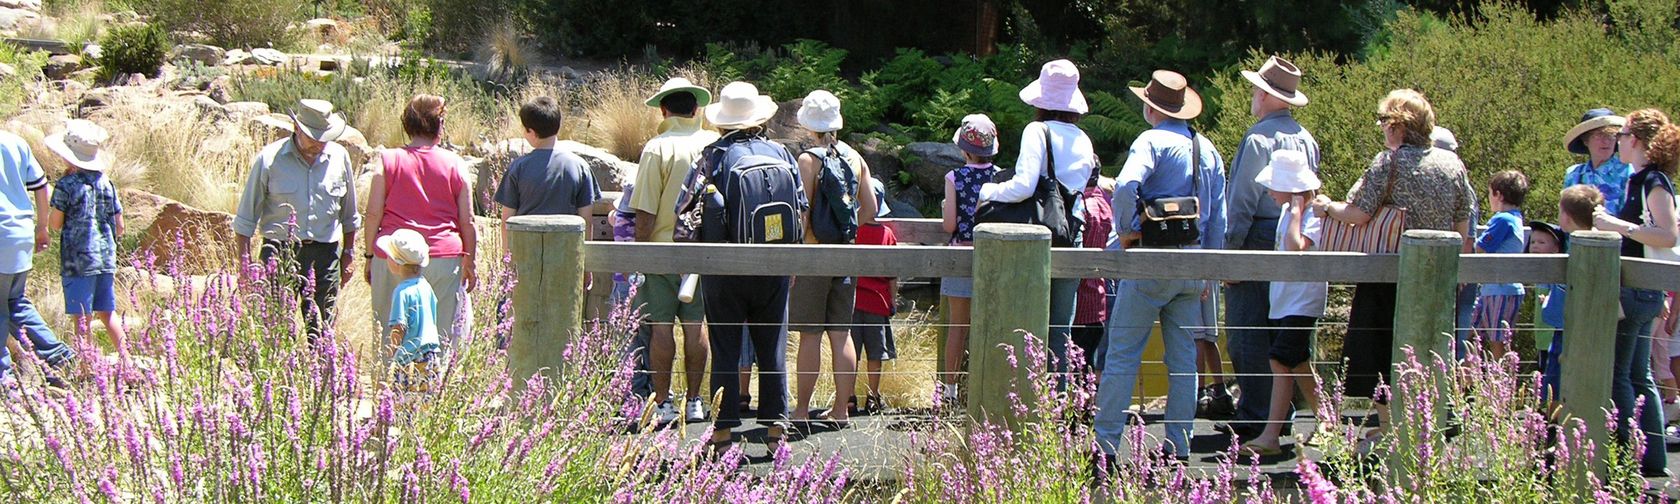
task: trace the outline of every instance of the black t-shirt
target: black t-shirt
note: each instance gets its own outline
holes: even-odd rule
[[[1668,176],[1655,168],[1647,168],[1633,174],[1628,180],[1626,200],[1616,217],[1637,225],[1644,225],[1645,196],[1651,191],[1659,188],[1673,196],[1674,192],[1673,184]],[[1621,256],[1640,258],[1644,257],[1643,244],[1630,238],[1623,238]]]

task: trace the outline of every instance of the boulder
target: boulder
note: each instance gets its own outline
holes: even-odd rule
[[[349,67],[349,58],[331,56],[313,57],[313,67],[322,72],[339,72]]]
[[[270,143],[284,138],[293,133],[293,124],[290,117],[282,114],[270,113],[265,115],[252,117],[246,122],[247,130],[251,132],[254,141],[263,144]]]
[[[890,218],[920,218],[924,216],[922,209],[927,208],[933,208],[938,201],[934,198],[929,197],[927,193],[915,186],[899,187],[896,182],[886,182],[888,186],[888,206],[891,210]]]
[[[473,192],[475,212],[481,215],[490,214],[494,208],[493,195],[508,167],[512,161],[530,150],[529,146],[522,140],[515,139],[501,142],[480,144],[477,148],[479,156],[464,156],[468,172],[467,177],[473,181]]]
[[[10,80],[17,77],[17,71],[15,67],[9,64],[0,63],[0,80]]]
[[[228,51],[220,47],[204,44],[183,44],[175,47],[170,57],[172,61],[186,60],[195,62],[207,66],[218,66],[228,59]]]
[[[370,146],[364,134],[354,127],[347,127],[345,133],[336,141],[347,150],[351,158],[352,166],[360,167],[366,164],[376,153],[377,149]]]
[[[51,56],[43,67],[43,72],[48,79],[53,80],[63,80],[69,78],[71,74],[83,68],[82,63],[82,59],[79,55],[63,54],[59,55]]]
[[[232,214],[197,209],[171,200],[160,208],[156,218],[141,237],[138,249],[143,256],[148,255],[154,258],[157,265],[180,265],[178,271],[195,274],[213,273],[216,266],[194,258],[218,257],[227,254],[224,249],[234,242],[235,237],[232,228],[234,218]]]
[[[258,102],[233,102],[224,104],[223,107],[230,115],[240,120],[244,120],[261,116],[267,116],[270,112],[270,108],[266,103]]]
[[[965,165],[965,160],[961,151],[954,144],[941,142],[917,142],[906,145],[900,152],[901,168],[913,174],[913,185],[930,194],[943,192],[943,178],[949,170]]]
[[[43,4],[42,0],[0,0],[0,8],[38,11],[42,9]]]
[[[591,171],[601,191],[623,191],[623,185],[634,181],[638,165],[634,163],[623,161],[612,154],[598,148],[570,140],[562,140],[557,143],[555,148],[572,152],[580,156],[590,165]]]
[[[198,95],[193,98],[192,102],[201,118],[214,122],[224,122],[229,120],[233,117],[225,107],[208,96]]]
[[[332,19],[322,18],[317,18],[305,22],[303,26],[311,34],[321,39],[328,40],[338,38],[342,28],[338,21]]]
[[[226,75],[222,75],[211,80],[205,87],[206,94],[218,102],[225,104],[232,100],[232,78]]]
[[[14,33],[24,28],[29,25],[41,22],[42,16],[37,10],[33,10],[14,8],[0,7],[0,31]]]
[[[869,166],[871,174],[878,179],[885,181],[890,181],[895,179],[903,168],[903,163],[899,157],[900,147],[889,141],[878,138],[868,138],[854,137],[849,143],[859,154]]]
[[[279,66],[286,63],[291,59],[285,53],[271,48],[259,48],[246,51],[237,49],[228,51],[223,64],[229,65]]]

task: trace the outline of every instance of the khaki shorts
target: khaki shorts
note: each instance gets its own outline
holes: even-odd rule
[[[856,284],[852,277],[828,277],[802,276],[795,279],[789,298],[788,317],[789,330],[797,332],[814,332],[827,330],[840,331],[849,331],[853,317]]]
[[[667,275],[645,275],[644,283],[638,291],[635,303],[646,321],[654,323],[671,323],[678,319],[686,323],[700,323],[704,317],[704,305],[699,289],[696,289],[694,301],[690,303],[682,303],[678,298],[678,291],[681,285],[681,276],[673,274]]]

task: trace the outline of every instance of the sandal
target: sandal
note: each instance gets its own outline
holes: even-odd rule
[[[1241,444],[1237,451],[1239,454],[1252,455],[1256,455],[1262,457],[1268,457],[1280,455],[1284,452],[1281,446],[1262,445],[1252,441]]]

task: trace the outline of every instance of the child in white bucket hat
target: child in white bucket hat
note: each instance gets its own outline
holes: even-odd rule
[[[1311,376],[1311,341],[1317,321],[1324,315],[1328,289],[1326,282],[1270,282],[1270,317],[1274,329],[1269,357],[1273,381],[1268,422],[1260,436],[1242,445],[1241,450],[1265,456],[1282,453],[1279,439],[1293,409],[1291,403],[1297,386],[1303,391],[1311,408],[1317,409],[1315,383]],[[1257,174],[1256,181],[1268,189],[1270,195],[1282,208],[1277,230],[1276,250],[1297,252],[1317,250],[1322,234],[1322,218],[1313,211],[1310,204],[1322,184],[1310,167],[1306,154],[1298,151],[1281,150],[1275,152],[1269,164]]]
[[[387,267],[400,281],[392,295],[389,328],[392,347],[393,383],[400,390],[428,392],[433,381],[430,363],[439,351],[439,335],[436,325],[437,298],[431,286],[421,275],[421,271],[429,262],[429,246],[421,234],[411,229],[399,229],[391,234],[378,239],[375,244],[388,256]]]
[[[123,232],[122,208],[117,189],[104,172],[112,165],[107,149],[102,148],[110,136],[105,129],[91,121],[76,119],[65,122],[63,130],[45,138],[47,148],[65,161],[66,173],[56,182],[50,201],[51,211],[47,220],[51,228],[60,230],[61,277],[65,302],[65,313],[73,318],[76,335],[84,340],[90,336],[92,319],[96,317],[105,325],[124,365],[128,362],[126,339],[121,324],[113,323],[115,305],[114,276],[117,266],[116,240]]]

